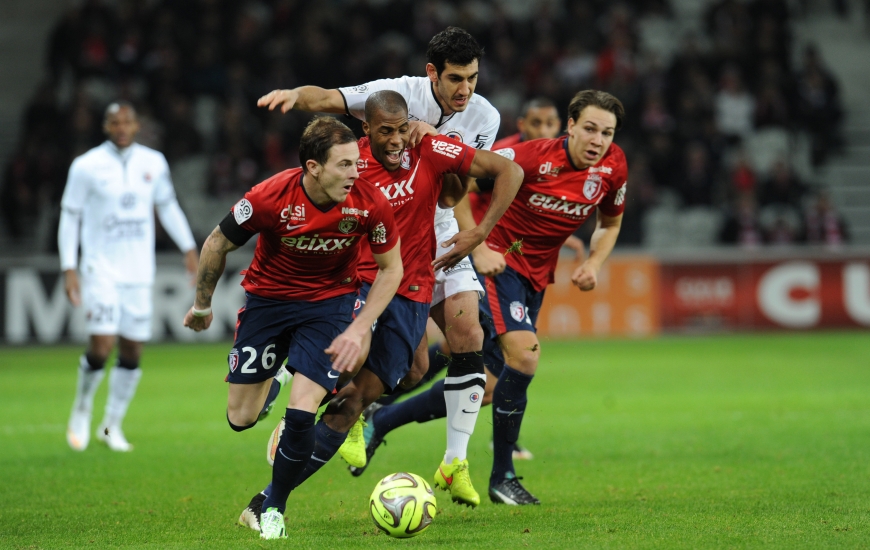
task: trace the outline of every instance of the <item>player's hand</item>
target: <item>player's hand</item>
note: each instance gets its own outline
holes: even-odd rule
[[[333,340],[329,347],[324,350],[330,357],[333,362],[332,369],[339,373],[352,371],[356,365],[362,349],[362,345],[363,335],[349,328]]]
[[[193,314],[193,307],[187,311],[187,312],[184,318],[183,325],[197,332],[199,332],[208,329],[213,319],[213,313],[210,312],[207,316],[197,316]]]
[[[409,121],[409,139],[408,148],[414,148],[419,144],[425,135],[435,136],[439,135],[437,130],[429,124],[421,121]]]
[[[196,249],[192,249],[185,253],[184,259],[185,267],[188,274],[191,278],[191,286],[195,286],[199,260],[199,255]]]
[[[448,240],[439,245],[443,248],[452,248],[451,250],[440,257],[435,259],[432,263],[434,270],[445,270],[453,267],[470,254],[483,240],[479,231],[476,229],[461,231]]]
[[[292,109],[298,99],[298,91],[285,89],[283,90],[274,90],[263,96],[257,101],[257,106],[267,108],[271,111],[280,106],[283,114]]]
[[[597,284],[597,269],[585,262],[575,270],[571,278],[572,283],[582,291],[589,291],[594,289]]]
[[[81,303],[80,288],[76,270],[71,269],[64,271],[64,285],[66,294],[70,302],[74,307],[78,307]]]
[[[490,249],[486,243],[481,243],[472,253],[474,267],[477,273],[484,276],[494,276],[503,272],[506,267],[506,261],[504,255]]]

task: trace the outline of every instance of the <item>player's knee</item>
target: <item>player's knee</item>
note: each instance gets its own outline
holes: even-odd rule
[[[474,351],[479,351],[483,348],[484,333],[477,319],[469,319],[469,322],[465,322],[452,327],[446,334],[446,338],[450,349],[455,353],[464,353]]]
[[[539,356],[538,352],[533,352],[529,350],[521,350],[518,352],[513,352],[507,362],[508,366],[515,370],[528,375],[533,375],[535,372],[538,364]]]
[[[237,432],[241,432],[251,428],[255,426],[258,421],[255,417],[252,422],[250,419],[240,419],[237,417],[232,417],[230,412],[228,409],[227,414],[227,420],[229,425],[233,430]]]
[[[95,371],[104,369],[107,358],[107,356],[99,356],[94,354],[90,351],[85,353],[85,360],[88,366],[91,371]]]
[[[118,356],[117,367],[132,370],[139,368],[139,362],[138,358],[134,359],[129,358],[122,356]]]

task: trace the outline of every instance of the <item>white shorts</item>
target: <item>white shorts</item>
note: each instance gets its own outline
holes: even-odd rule
[[[446,271],[439,270],[435,272],[435,282],[431,305],[435,305],[452,296],[461,292],[474,291],[483,296],[484,290],[468,257],[466,257],[454,267]],[[450,251],[450,248],[442,248],[441,243],[453,237],[459,230],[456,220],[452,217],[446,221],[435,225],[436,245],[436,258]]]
[[[120,285],[104,278],[82,276],[82,302],[85,312],[87,334],[92,335],[118,335],[129,340],[141,342],[150,340],[152,332],[152,287],[148,285]]]

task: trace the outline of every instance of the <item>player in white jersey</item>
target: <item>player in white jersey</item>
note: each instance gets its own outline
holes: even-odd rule
[[[398,91],[407,101],[410,120],[424,123],[412,130],[411,147],[433,126],[437,132],[479,149],[490,149],[496,137],[500,121],[500,114],[485,98],[474,94],[483,50],[470,34],[456,27],[449,27],[433,37],[428,46],[426,76],[379,80],[357,86],[328,90],[313,86],[271,92],[258,101],[258,106],[285,111],[292,109],[315,112],[344,113],[363,120],[365,102],[369,95],[380,90]],[[459,230],[451,208],[438,208],[434,222],[439,246],[435,263],[436,281],[430,315],[445,335],[453,355],[444,383],[447,424],[447,451],[434,479],[439,486],[450,491],[454,500],[476,507],[479,497],[468,477],[467,446],[479,412],[485,381],[482,353],[483,335],[478,316],[478,302],[483,290],[467,257],[449,269],[443,270],[449,250]],[[358,423],[350,433],[341,454],[360,472],[375,448],[370,445],[363,455],[362,423]],[[427,342],[425,336],[415,355],[414,369],[401,387],[414,387],[428,368]],[[463,195],[469,182],[447,175],[443,200]],[[361,454],[360,461],[355,465],[353,460]],[[369,432],[366,437],[370,442],[373,434]]]
[[[104,128],[109,140],[74,159],[61,202],[62,209],[58,237],[61,267],[65,280],[66,294],[73,306],[84,305],[89,342],[87,350],[79,360],[77,392],[67,432],[67,441],[72,449],[82,451],[88,446],[94,395],[104,375],[104,365],[118,338],[117,362],[109,377],[109,393],[104,417],[96,436],[116,452],[132,450],[121,429],[121,424],[141,378],[139,366],[143,343],[151,337],[151,291],[155,269],[154,250],[155,242],[154,212],[155,206],[162,225],[185,255],[186,270],[192,275],[196,273],[198,261],[196,244],[186,219],[176,199],[166,160],[161,153],[134,142],[139,126],[133,106],[125,102],[111,103],[105,113]],[[81,263],[78,257],[81,242]]]

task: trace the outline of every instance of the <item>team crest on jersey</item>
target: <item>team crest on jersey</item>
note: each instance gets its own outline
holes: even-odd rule
[[[230,352],[228,358],[228,362],[231,372],[235,372],[239,362],[239,353],[237,349],[233,348]]]
[[[457,130],[453,129],[455,130],[451,130],[444,134],[445,136],[458,141],[462,143],[463,142],[464,142],[462,133]]]
[[[596,174],[590,174],[584,184],[583,192],[585,197],[590,200],[594,199],[598,194],[601,188],[602,184],[602,179],[600,175]]]
[[[407,149],[403,152],[401,160],[401,168],[406,170],[410,169],[411,163],[411,157],[409,152]]]
[[[522,322],[525,318],[525,307],[521,302],[517,301],[513,301],[509,306],[509,310],[512,318],[518,322]]]
[[[358,225],[358,218],[351,216],[347,216],[342,219],[338,224],[338,229],[341,233],[348,234],[355,230]]]
[[[237,224],[241,225],[249,219],[250,219],[253,213],[253,206],[248,200],[243,198],[234,206],[233,211],[234,217]]]
[[[494,151],[496,154],[500,155],[509,160],[514,160],[516,155],[514,149],[510,148],[504,148],[506,149],[501,149]]]
[[[143,178],[146,183],[150,183],[152,179],[152,177],[150,173],[149,172],[145,172],[143,176]]]
[[[121,199],[121,206],[126,209],[130,209],[134,207],[136,202],[136,196],[132,193],[125,193]]]

